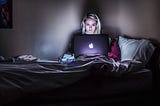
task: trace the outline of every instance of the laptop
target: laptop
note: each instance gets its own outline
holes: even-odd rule
[[[104,34],[82,34],[84,35],[75,36],[74,41],[74,53],[76,57],[79,56],[83,55],[90,56],[102,55],[106,55],[107,56],[109,49],[109,40],[108,35]]]

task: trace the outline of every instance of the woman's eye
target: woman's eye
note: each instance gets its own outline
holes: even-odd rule
[[[93,26],[96,26],[96,24],[93,24]]]

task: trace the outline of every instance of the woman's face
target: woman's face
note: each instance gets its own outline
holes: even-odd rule
[[[86,34],[94,34],[94,33],[96,29],[97,24],[96,20],[89,18],[87,19],[86,19],[85,23],[85,27],[86,31],[85,29]]]

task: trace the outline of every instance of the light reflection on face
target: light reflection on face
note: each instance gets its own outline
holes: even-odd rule
[[[97,23],[96,20],[89,18],[87,19],[86,19],[85,23],[85,27],[86,31],[85,29],[86,33],[87,34],[94,34],[94,31],[95,33]]]

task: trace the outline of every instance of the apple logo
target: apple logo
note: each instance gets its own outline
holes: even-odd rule
[[[92,42],[91,44],[90,42],[89,47],[91,49],[94,47]]]

